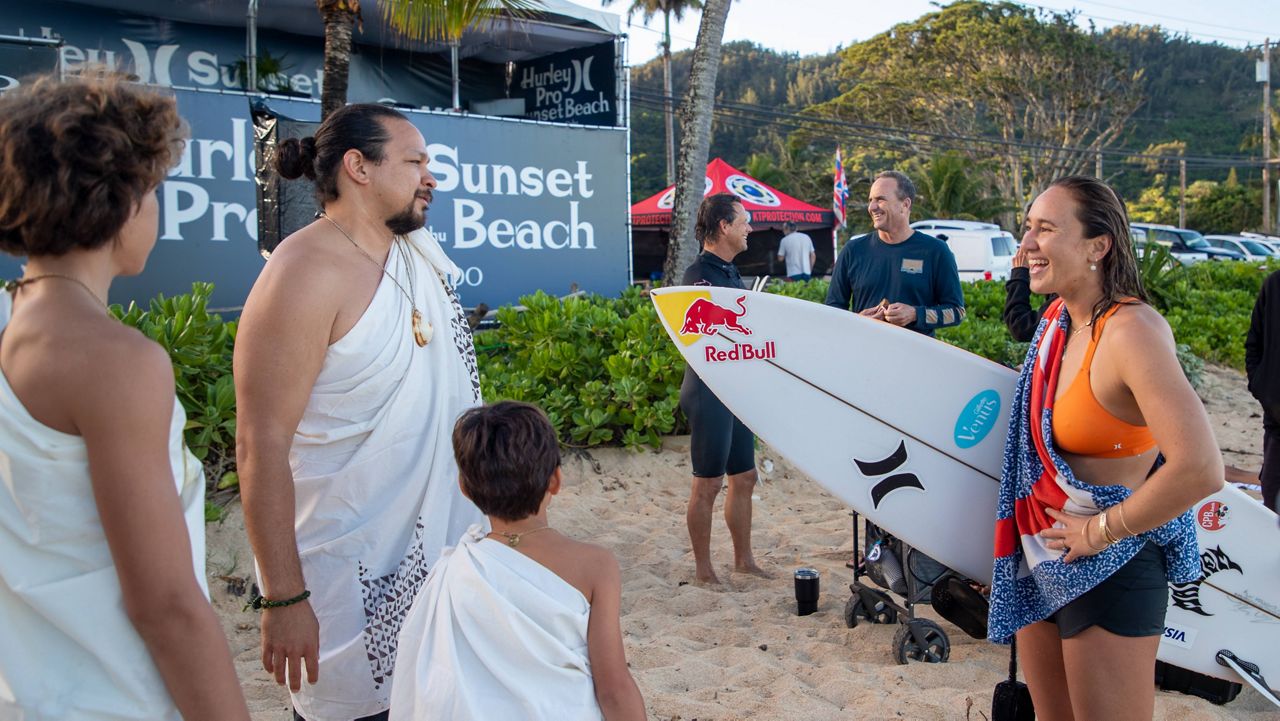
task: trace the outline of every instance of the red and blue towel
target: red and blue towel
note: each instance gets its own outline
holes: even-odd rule
[[[1156,529],[1120,541],[1100,553],[1064,564],[1065,551],[1048,549],[1038,532],[1057,523],[1045,512],[1048,507],[1080,515],[1093,515],[1126,499],[1132,492],[1123,485],[1095,485],[1079,482],[1054,448],[1052,437],[1053,406],[1070,319],[1060,298],[1048,308],[1028,351],[1014,397],[1005,452],[995,528],[995,555],[988,628],[988,640],[1007,644],[1018,629],[1045,618],[1110,576],[1139,551],[1148,539],[1163,547],[1167,579],[1172,583],[1189,583],[1200,577],[1199,554],[1190,510]]]

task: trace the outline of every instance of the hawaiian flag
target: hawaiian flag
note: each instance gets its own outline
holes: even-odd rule
[[[833,208],[839,227],[843,228],[846,224],[846,203],[848,196],[848,187],[842,160],[842,150],[838,145],[835,156],[834,167]]]

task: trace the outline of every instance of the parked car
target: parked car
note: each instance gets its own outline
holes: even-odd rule
[[[1280,254],[1280,236],[1262,234],[1258,233],[1242,231],[1239,235],[1246,238],[1259,241],[1271,248]]]
[[[1146,232],[1148,242],[1157,242],[1167,247],[1176,256],[1181,253],[1203,253],[1211,260],[1241,260],[1245,258],[1241,253],[1223,248],[1217,248],[1209,244],[1198,231],[1179,228],[1169,225],[1142,223],[1132,223],[1132,227],[1141,229]]]
[[[1000,230],[998,224],[975,221],[944,219],[926,219],[911,223],[911,227],[927,232],[931,235],[937,235],[933,231],[958,230]]]
[[[1204,238],[1214,247],[1237,251],[1242,254],[1247,261],[1259,261],[1266,260],[1280,254],[1271,246],[1260,240],[1241,236],[1223,235],[1209,235]]]
[[[1184,266],[1208,260],[1208,255],[1202,252],[1181,252],[1170,249],[1170,255],[1176,262]],[[1140,259],[1144,256],[1144,249],[1148,242],[1148,234],[1144,228],[1131,225],[1130,229],[1132,242],[1134,243],[1136,256]]]

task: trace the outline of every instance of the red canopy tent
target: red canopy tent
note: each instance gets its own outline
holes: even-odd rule
[[[775,259],[783,223],[792,221],[800,231],[822,231],[816,234],[810,232],[818,257],[814,274],[829,272],[834,260],[834,234],[831,242],[826,242],[827,235],[837,222],[833,210],[815,207],[782,192],[738,170],[719,158],[715,158],[707,166],[703,196],[725,192],[737,196],[751,215],[752,234],[748,237],[748,249],[735,262],[744,275],[781,275],[782,269]],[[631,206],[634,275],[638,278],[649,278],[660,269],[665,256],[675,192],[672,186]]]

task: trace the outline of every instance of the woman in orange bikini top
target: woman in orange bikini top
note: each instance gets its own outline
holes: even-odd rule
[[[1039,333],[1037,351],[1027,357],[1052,382],[1036,386],[1034,370],[1017,416],[1029,419],[1037,407],[1051,414],[1052,443],[1071,472],[1020,474],[1033,463],[1007,464],[998,512],[996,561],[992,590],[992,618],[1000,639],[1015,634],[1021,663],[1040,721],[1096,721],[1150,719],[1154,709],[1153,672],[1166,603],[1135,602],[1136,594],[1164,590],[1168,566],[1150,589],[1103,583],[1124,571],[1088,561],[1094,555],[1119,556],[1111,546],[1132,536],[1143,536],[1143,549],[1160,530],[1172,528],[1196,501],[1222,488],[1223,464],[1204,408],[1178,365],[1173,335],[1164,319],[1145,303],[1124,206],[1112,189],[1097,179],[1075,176],[1057,180],[1036,198],[1029,211],[1023,241],[1033,293],[1059,295]],[[1074,365],[1081,342],[1087,342],[1079,371],[1057,395],[1057,374],[1065,361]],[[1193,544],[1179,543],[1174,550],[1179,578],[1199,559]],[[1147,425],[1132,425],[1108,412],[1095,395],[1095,388],[1111,408],[1128,404]],[[1166,462],[1148,476],[1149,465],[1130,460],[1158,447]],[[1091,615],[1099,611],[1132,615],[1134,630]],[[1116,595],[1117,604],[1095,604],[1084,595],[1097,588]],[[1100,504],[1090,486],[1107,489],[1107,499],[1121,494],[1122,501]],[[1001,529],[1014,528],[1011,548],[1002,547]],[[1037,439],[1038,417],[1025,423],[1032,440]],[[1070,588],[1054,585],[1054,579],[1074,579]],[[1095,353],[1103,335],[1108,338],[1101,356]],[[1123,549],[1139,548],[1139,543],[1125,542]],[[1064,489],[1057,478],[1072,478]],[[1040,459],[1039,443],[1030,449]]]
[[[1059,393],[1054,405],[1053,434],[1055,444],[1059,450],[1076,455],[1099,458],[1125,458],[1140,455],[1156,447],[1156,442],[1148,426],[1130,424],[1114,416],[1101,405],[1094,394],[1090,382],[1092,361],[1107,320],[1123,306],[1118,304],[1113,306],[1093,323],[1083,361],[1079,370],[1066,390]],[[1134,302],[1138,299],[1125,299]]]

